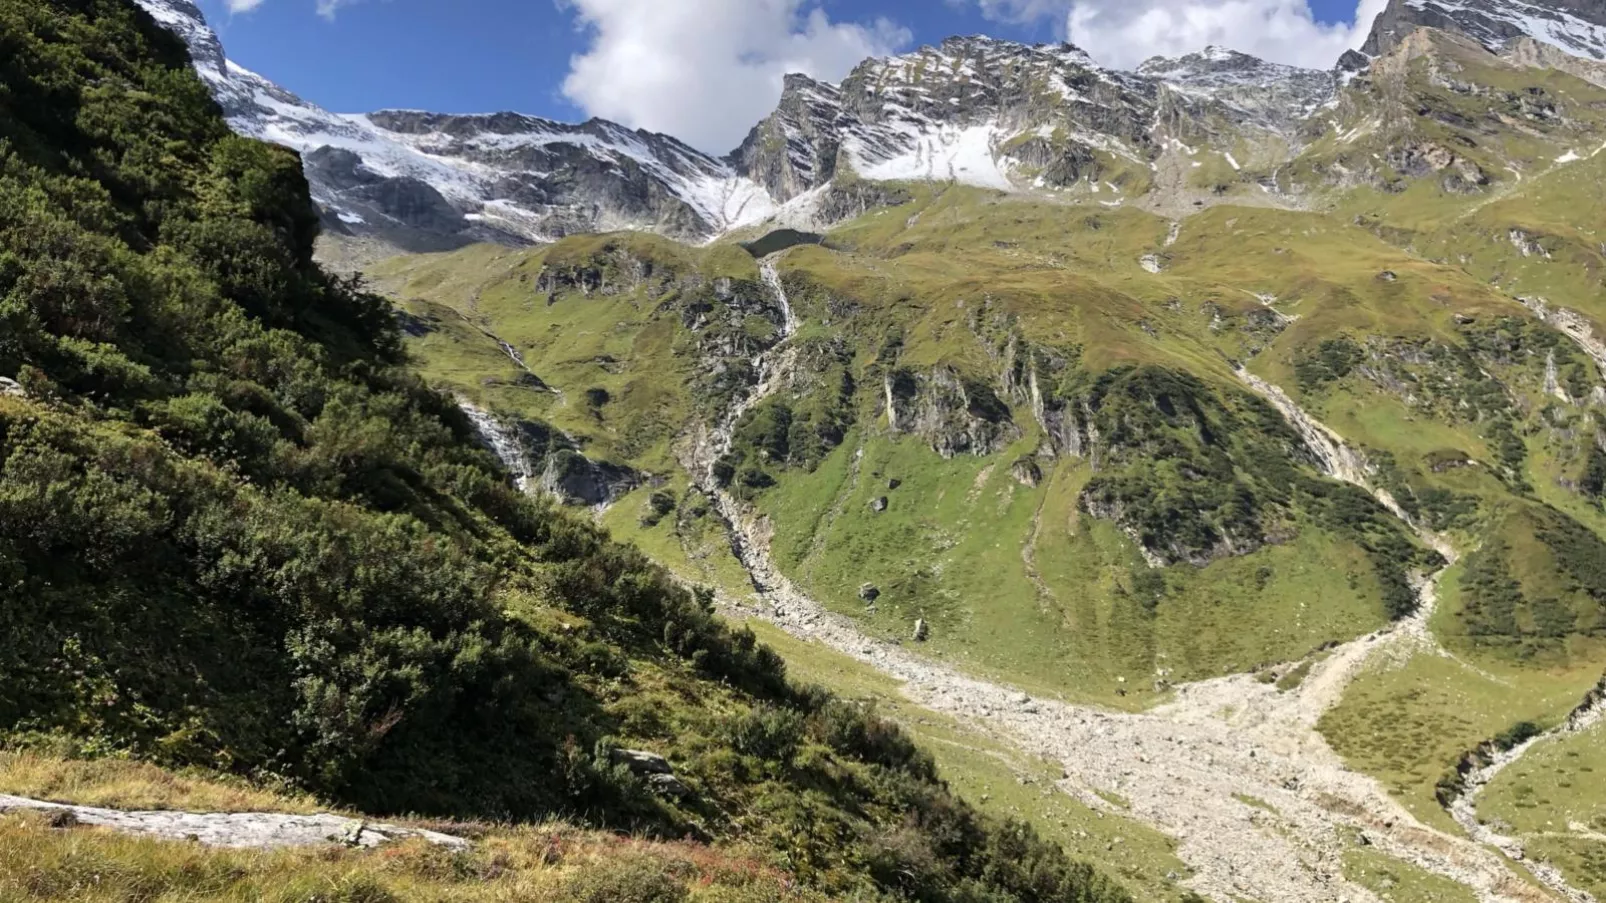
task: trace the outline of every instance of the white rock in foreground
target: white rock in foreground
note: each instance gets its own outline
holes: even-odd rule
[[[326,814],[296,815],[273,813],[194,813],[174,811],[128,811],[60,804],[0,794],[0,811],[29,810],[70,815],[76,823],[104,827],[126,833],[203,843],[208,846],[255,849],[274,849],[339,844],[370,849],[393,841],[420,838],[434,845],[454,849],[467,849],[469,841],[446,834]]]

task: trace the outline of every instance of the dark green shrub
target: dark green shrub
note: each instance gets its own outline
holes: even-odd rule
[[[773,763],[786,764],[793,758],[804,735],[805,718],[800,712],[791,709],[763,706],[748,711],[729,720],[724,728],[729,744],[740,753]]]

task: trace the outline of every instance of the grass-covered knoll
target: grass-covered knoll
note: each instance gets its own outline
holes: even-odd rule
[[[1479,206],[1428,234],[1414,238],[1423,254],[1452,261],[1510,294],[1545,298],[1553,304],[1578,310],[1599,322],[1606,320],[1606,307],[1600,303],[1602,279],[1606,263],[1595,235],[1605,222],[1601,211],[1606,192],[1602,187],[1606,155],[1598,153],[1600,141],[1579,149],[1580,160],[1558,164],[1487,203]]]
[[[1486,819],[1498,819],[1516,831],[1525,834],[1580,829],[1606,835],[1606,797],[1602,793],[1599,776],[1606,767],[1606,746],[1601,742],[1606,731],[1599,725],[1575,735],[1541,743],[1528,755],[1501,773],[1479,798],[1479,814]]]
[[[1606,639],[1606,545],[1594,532],[1554,510],[1531,505],[1508,513],[1503,523],[1486,535],[1484,545],[1469,556],[1461,578],[1462,602],[1456,623],[1447,629],[1460,645],[1473,645],[1519,658],[1565,656],[1569,642],[1585,638]]]
[[[1408,862],[1396,859],[1356,840],[1354,847],[1345,851],[1343,858],[1343,873],[1345,878],[1370,890],[1387,903],[1475,903],[1478,899],[1476,893],[1467,887]]]
[[[801,896],[886,900],[1123,900],[1122,890],[1019,823],[996,823],[950,795],[927,755],[894,725],[823,691],[790,682],[777,655],[712,617],[709,596],[684,590],[640,553],[509,485],[454,404],[409,369],[398,324],[384,301],[325,273],[310,260],[317,220],[294,155],[230,134],[178,41],[127,0],[2,0],[0,21],[0,374],[17,383],[0,401],[0,738],[8,747],[224,772],[261,786],[364,811],[536,823],[558,815],[594,827],[697,840],[682,851],[650,851],[638,889],[632,842],[597,842],[600,877],[553,892],[558,899],[776,899],[781,885]],[[370,856],[252,856],[45,831],[11,820],[0,831],[0,895],[42,898],[402,899],[542,896],[544,832],[520,829],[457,862],[420,849]],[[40,768],[21,753],[6,759],[17,788],[130,802],[194,802],[231,808],[260,801],[170,785],[165,801],[120,786],[140,773],[87,765]],[[709,316],[737,353],[765,324],[721,315],[722,283],[699,270],[699,283],[676,283],[678,317]],[[614,755],[625,746],[667,755],[680,783],[650,786]],[[717,897],[698,876],[740,857],[764,888]],[[599,294],[623,269],[551,271]],[[495,884],[522,856],[532,890]]]
[[[1331,641],[1365,633],[1387,622],[1375,570],[1364,551],[1303,520],[1297,536],[1243,557],[1227,557],[1201,569],[1186,565],[1152,571],[1127,537],[1108,521],[1089,516],[1078,502],[1093,472],[1085,463],[1063,461],[1048,469],[1037,487],[1023,485],[1010,470],[1015,448],[991,459],[960,456],[945,461],[916,439],[855,434],[814,473],[792,475],[758,501],[777,527],[773,550],[782,566],[817,597],[883,635],[905,639],[920,617],[932,624],[930,647],[934,653],[1029,685],[1128,707],[1149,704],[1157,698],[1156,679],[1181,681],[1298,658]],[[871,607],[858,597],[863,583],[876,585],[881,595]],[[884,496],[889,506],[878,514],[871,503]]]

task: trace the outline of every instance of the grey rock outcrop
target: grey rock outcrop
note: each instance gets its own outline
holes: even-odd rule
[[[459,397],[458,403],[471,422],[483,444],[497,456],[519,487],[526,492],[544,492],[565,504],[595,507],[611,504],[647,482],[644,475],[630,468],[591,459],[584,455],[568,435],[537,421],[498,417]]]
[[[1277,132],[1292,132],[1308,116],[1332,99],[1339,89],[1339,79],[1336,71],[1303,69],[1269,62],[1226,48],[1211,46],[1202,51],[1177,58],[1154,57],[1140,65],[1137,72],[1159,82],[1172,92],[1215,102],[1244,122],[1252,123]]]
[[[940,367],[927,371],[898,370],[884,379],[884,402],[889,426],[893,431],[922,437],[941,457],[950,458],[960,454],[986,455],[995,453],[1021,437],[1021,430],[1013,421],[1010,409],[989,385],[979,380],[965,378],[951,368]]]
[[[610,752],[611,763],[626,767],[631,773],[644,780],[648,786],[656,792],[675,799],[686,799],[693,795],[691,789],[675,774],[671,765],[663,756],[647,751],[623,749],[617,749]]]
[[[640,776],[673,774],[672,767],[666,758],[661,755],[647,751],[627,749],[616,749],[611,751],[610,756],[612,763],[626,766],[631,772]]]

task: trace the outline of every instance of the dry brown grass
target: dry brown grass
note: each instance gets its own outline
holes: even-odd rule
[[[209,812],[245,812],[262,811],[306,814],[330,809],[308,795],[288,791],[280,792],[255,787],[241,780],[170,772],[148,764],[118,759],[76,760],[27,751],[0,751],[0,793],[58,802],[130,810],[179,810]]]

